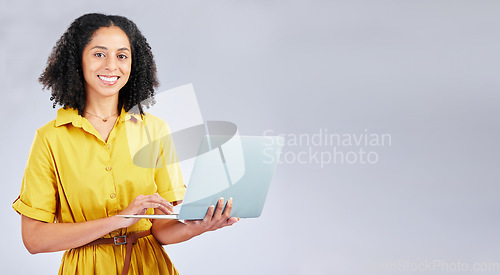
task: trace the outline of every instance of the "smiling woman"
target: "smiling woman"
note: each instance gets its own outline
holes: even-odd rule
[[[114,97],[118,92],[127,82],[130,75],[131,67],[131,57],[130,44],[127,35],[118,27],[113,26],[109,27],[102,27],[95,32],[92,39],[83,50],[82,61],[83,75],[84,75],[87,100],[89,103],[89,97],[95,97],[95,99],[103,99],[107,97]]]
[[[204,220],[182,222],[178,221],[135,219],[125,219],[115,215],[120,214],[171,214],[173,206],[181,202],[184,196],[185,188],[178,163],[151,168],[141,168],[133,164],[128,145],[126,127],[131,124],[159,128],[164,136],[169,136],[169,129],[164,121],[143,111],[143,101],[154,96],[154,88],[158,85],[155,63],[149,45],[133,22],[124,17],[99,14],[87,14],[75,20],[57,43],[39,80],[47,88],[51,89],[54,106],[60,104],[56,119],[39,128],[36,132],[25,171],[20,195],[13,204],[13,208],[22,216],[22,235],[24,244],[30,253],[52,252],[66,249],[58,274],[129,274],[179,274],[161,245],[182,242],[200,234],[234,224],[239,219],[231,216],[232,200],[228,201],[225,209],[222,200],[215,206],[208,207]],[[166,157],[177,159],[172,140],[160,145],[156,159],[159,163]]]

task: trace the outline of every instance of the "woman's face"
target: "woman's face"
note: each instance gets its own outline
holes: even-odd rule
[[[85,87],[87,98],[99,99],[100,98],[118,96],[118,92],[127,82],[130,75],[132,59],[130,43],[128,37],[119,27],[113,26],[109,27],[102,27],[95,31],[91,40],[84,48],[82,56],[82,68],[85,81]]]

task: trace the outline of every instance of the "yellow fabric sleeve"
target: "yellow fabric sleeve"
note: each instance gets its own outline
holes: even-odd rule
[[[34,138],[30,151],[27,164],[25,170],[20,195],[12,205],[15,210],[19,213],[34,219],[46,222],[53,222],[55,218],[57,199],[57,183],[54,168],[53,158],[43,138],[37,131]]]
[[[171,202],[183,200],[185,194],[186,188],[184,184],[181,170],[179,165],[173,140],[167,125],[165,123],[161,133],[161,137],[160,144],[161,148],[160,155],[155,172],[155,180],[158,190],[159,195]]]

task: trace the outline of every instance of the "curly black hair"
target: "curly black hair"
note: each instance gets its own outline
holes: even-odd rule
[[[51,89],[51,99],[54,109],[58,103],[65,108],[69,107],[78,110],[79,114],[83,115],[86,102],[85,84],[82,67],[82,56],[84,48],[91,40],[95,31],[102,27],[116,26],[123,30],[129,39],[131,47],[132,57],[131,73],[127,83],[119,92],[119,109],[124,108],[127,112],[137,105],[139,113],[144,114],[142,106],[148,107],[154,103],[155,88],[159,85],[156,72],[156,65],[149,44],[134,22],[122,16],[89,13],[77,18],[57,42],[48,59],[46,68],[39,78],[39,82],[43,85],[43,89]]]

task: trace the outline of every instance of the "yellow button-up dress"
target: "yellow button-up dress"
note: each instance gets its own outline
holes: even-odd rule
[[[185,188],[168,127],[164,121],[150,114],[142,115],[130,114],[122,110],[106,142],[87,119],[79,115],[77,110],[60,108],[57,114],[57,118],[37,130],[30,152],[23,179],[20,196],[13,204],[13,208],[19,213],[34,219],[46,222],[73,223],[88,221],[118,214],[129,205],[136,196],[158,193],[170,202],[183,200]],[[121,274],[125,253],[125,245],[110,245],[89,245],[68,250],[64,253],[59,274]],[[178,274],[163,248],[152,235],[140,239],[133,247],[129,274]],[[150,229],[152,225],[150,220],[142,219],[134,225],[114,231],[102,237],[112,237]],[[149,209],[147,214],[152,214],[153,210]]]

